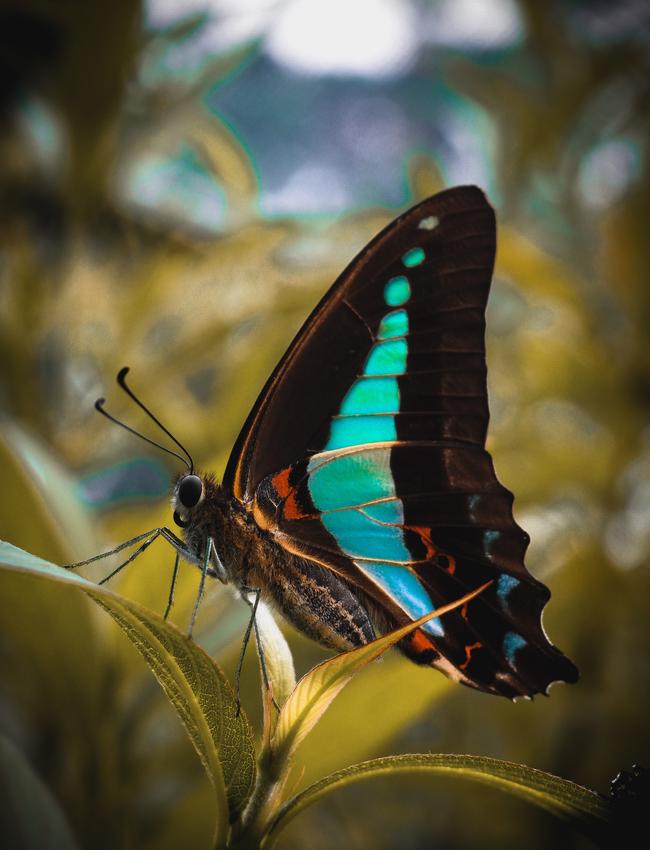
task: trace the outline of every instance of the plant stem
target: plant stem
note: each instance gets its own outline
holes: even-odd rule
[[[233,829],[230,847],[234,850],[258,850],[269,820],[269,815],[278,807],[278,801],[285,783],[286,775],[282,776],[281,767],[275,760],[270,749],[265,748],[260,755],[256,785],[249,802],[240,820]]]

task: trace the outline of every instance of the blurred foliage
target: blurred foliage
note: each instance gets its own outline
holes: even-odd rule
[[[342,653],[315,666],[296,683],[292,654],[266,603],[256,600],[255,632],[262,677],[263,726],[260,747],[256,754],[249,722],[219,666],[191,639],[159,615],[101,586],[5,542],[0,542],[0,571],[9,575],[19,573],[79,590],[109,613],[148,664],[185,729],[212,785],[214,822],[212,845],[215,850],[230,847],[245,850],[264,847],[271,850],[286,825],[300,812],[336,788],[380,776],[408,773],[438,773],[453,777],[470,778],[513,794],[554,814],[603,847],[617,846],[621,827],[619,802],[559,777],[508,761],[452,754],[413,754],[365,761],[326,776],[299,793],[292,795],[292,761],[298,745],[317,727],[330,706],[355,675],[432,616],[441,616],[469,601],[488,586],[480,588],[358,648]],[[0,738],[0,776],[5,784],[16,777],[0,808],[0,834],[6,847],[40,848],[39,828],[48,830],[52,843],[67,848],[73,843],[63,815],[42,784],[8,742]],[[635,797],[638,778],[629,773],[619,790],[625,810],[635,817],[643,811]],[[36,817],[31,819],[28,813],[35,803]],[[643,781],[643,770],[634,772]]]
[[[456,180],[481,179],[462,153],[472,139],[499,217],[497,272],[487,316],[492,422],[488,441],[501,480],[516,493],[516,516],[533,538],[527,564],[554,592],[545,620],[549,635],[582,669],[579,685],[554,689],[550,699],[514,705],[473,693],[391,654],[356,677],[296,754],[298,789],[357,760],[408,751],[467,752],[529,764],[604,791],[618,768],[648,761],[650,480],[650,302],[647,285],[649,59],[647,14],[642,3],[517,2],[523,37],[499,48],[421,44],[406,75],[396,80],[305,77],[272,64],[259,34],[214,52],[187,73],[166,58],[208,27],[208,13],[153,27],[137,0],[106,4],[76,0],[3,0],[0,6],[0,398],[3,482],[0,537],[59,563],[87,556],[170,520],[159,483],[177,469],[95,415],[91,403],[102,394],[113,413],[141,428],[144,420],[113,389],[113,376],[124,363],[132,367],[132,382],[205,468],[221,473],[235,435],[265,378],[308,312],[348,260],[400,208]],[[62,809],[80,848],[211,846],[211,788],[179,723],[139,657],[108,621],[60,589],[3,576],[0,585],[0,731],[25,758],[25,782],[43,782]],[[510,847],[586,847],[581,839],[517,801],[469,786],[416,776],[345,787],[297,819],[282,839],[282,847]],[[335,104],[344,100],[361,106],[388,102],[412,120],[404,124],[405,153],[380,149],[372,163],[366,151],[374,125],[358,124],[345,180],[358,187],[361,153],[366,164],[362,185],[337,215],[268,214],[280,167],[298,170],[298,155],[318,164],[338,146]],[[215,586],[200,612],[198,640],[232,676],[246,617],[246,607]],[[164,611],[174,558],[158,544],[113,584],[125,597]],[[173,616],[181,628],[187,623],[199,576],[186,567]],[[251,718],[261,728],[254,661],[245,665],[242,695]],[[300,674],[324,656],[320,650],[287,629]],[[435,24],[440,2],[412,3]],[[162,175],[172,173],[171,192],[150,194]],[[457,162],[448,152],[461,126]],[[96,580],[106,574],[96,565],[85,574]]]

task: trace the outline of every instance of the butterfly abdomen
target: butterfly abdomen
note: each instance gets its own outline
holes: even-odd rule
[[[279,545],[273,535],[259,525],[250,513],[234,499],[226,507],[227,519],[217,546],[221,553],[230,581],[240,589],[246,588],[259,589],[264,600],[281,612],[284,618],[304,634],[327,647],[342,651],[365,644],[375,638],[375,633],[367,612],[360,600],[334,572]]]
[[[326,647],[342,651],[366,644],[376,637],[367,611],[359,599],[335,573],[320,566],[312,561],[277,553],[277,559],[266,564],[266,590],[286,619],[303,633]]]

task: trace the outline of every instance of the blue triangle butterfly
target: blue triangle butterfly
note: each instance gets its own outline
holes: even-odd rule
[[[352,261],[310,315],[264,387],[235,444],[222,482],[195,471],[189,454],[188,473],[179,477],[173,492],[174,520],[183,530],[181,540],[168,529],[155,529],[118,548],[144,541],[127,563],[159,536],[166,538],[182,557],[200,566],[204,572],[273,603],[296,628],[326,646],[345,651],[490,583],[488,588],[458,609],[427,622],[398,644],[402,652],[415,662],[436,667],[455,680],[479,690],[512,698],[546,692],[552,681],[576,681],[577,668],[547,640],[540,618],[550,592],[526,570],[523,561],[529,538],[512,518],[513,495],[498,482],[485,443],[488,419],[484,333],[486,307],[495,256],[495,213],[478,187],[468,186],[444,191],[420,203],[391,223]],[[123,369],[118,381],[137,403],[144,407],[127,386]]]

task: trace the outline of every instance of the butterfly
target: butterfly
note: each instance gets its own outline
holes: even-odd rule
[[[478,690],[511,698],[546,692],[553,681],[575,682],[578,670],[546,637],[540,617],[551,593],[524,568],[524,555],[530,539],[512,518],[513,495],[498,481],[485,442],[489,416],[486,381],[485,312],[492,276],[496,239],[495,215],[482,190],[462,185],[428,198],[393,221],[354,258],[313,311],[264,386],[235,443],[222,481],[196,471],[190,454],[126,385],[126,368],[117,377],[121,386],[183,452],[188,471],[178,477],[173,490],[174,519],[182,537],[167,528],[154,529],[111,551],[141,545],[107,580],[160,536],[176,548],[175,581],[180,556],[203,571],[193,619],[208,575],[235,586],[246,600],[264,598],[300,631],[323,645],[340,651],[366,644],[382,633],[409,622],[488,583],[485,591],[443,617],[431,619],[399,643],[399,650],[416,663],[435,667],[454,680]],[[104,411],[102,398],[95,406],[112,420],[132,431]]]

